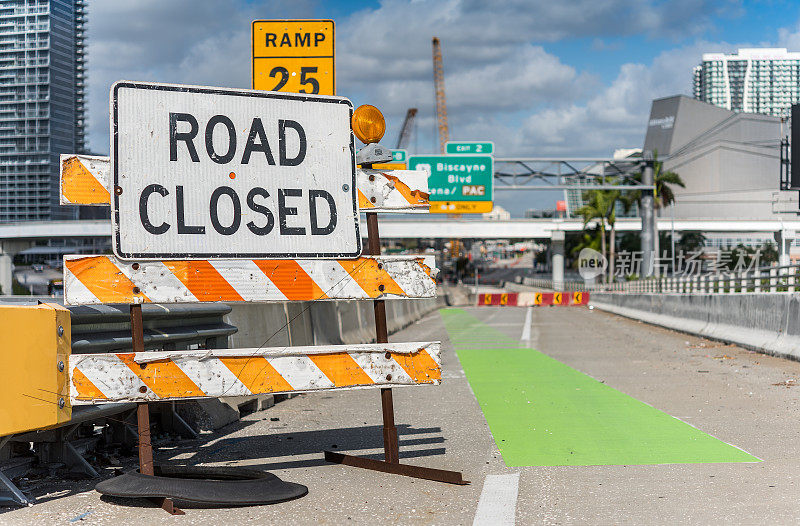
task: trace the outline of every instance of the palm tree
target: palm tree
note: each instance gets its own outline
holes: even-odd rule
[[[573,265],[577,266],[580,252],[585,248],[589,248],[599,252],[601,249],[601,233],[599,225],[595,225],[594,229],[586,229],[579,233],[579,238],[568,237],[571,247],[569,251],[570,256],[573,258]]]
[[[672,171],[663,169],[663,162],[658,160],[658,154],[656,150],[654,153],[654,206],[657,211],[675,202],[675,195],[670,185],[674,185],[685,189],[685,184],[679,174]],[[630,193],[630,198],[634,201],[640,201],[641,195],[641,189]],[[642,173],[640,172],[632,177],[641,184],[642,181]]]
[[[598,221],[600,229],[601,253],[605,259],[607,257],[606,242],[606,225],[611,226],[611,257],[608,258],[609,264],[608,268],[609,276],[613,276],[615,233],[616,205],[621,195],[620,190],[593,190],[589,191],[584,194],[584,205],[575,212],[583,218],[584,230],[593,221]]]

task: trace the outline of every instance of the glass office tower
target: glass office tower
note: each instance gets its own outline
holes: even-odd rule
[[[59,207],[59,157],[61,153],[80,153],[84,151],[85,79],[84,38],[85,0],[0,0],[0,222],[66,219],[77,219],[77,207]]]

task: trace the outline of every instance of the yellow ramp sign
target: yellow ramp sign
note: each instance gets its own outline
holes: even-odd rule
[[[335,39],[335,26],[333,20],[255,20],[252,24],[252,89],[330,95],[335,95],[335,72],[334,61]]]

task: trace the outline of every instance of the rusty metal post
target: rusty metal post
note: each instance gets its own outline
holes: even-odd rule
[[[154,475],[154,470],[153,455],[150,431],[149,404],[145,402],[137,403],[137,421],[138,437],[139,459],[140,473],[147,475]]]
[[[394,420],[393,399],[392,390],[388,388],[381,388],[381,394],[383,425],[384,453],[385,461],[389,463],[399,463],[399,444],[397,431]],[[374,312],[377,343],[388,343],[388,336],[385,301],[381,300],[374,300]],[[381,249],[377,213],[366,212],[368,235],[368,247],[371,255],[381,255]]]
[[[137,424],[140,474],[154,476],[154,464],[150,428],[149,403],[140,401],[137,405]],[[132,349],[134,353],[144,352],[144,342],[142,312],[142,304],[130,304],[130,318],[132,342]],[[171,499],[158,497],[151,499],[171,515],[184,515],[183,511],[176,507]]]
[[[401,464],[399,460],[399,444],[398,435],[394,420],[392,388],[381,388],[381,394],[383,425],[384,455],[385,460],[382,461],[330,451],[324,453],[326,461],[366,469],[416,478],[460,485],[465,485],[470,483],[464,480],[460,472]],[[381,248],[377,212],[366,212],[368,241],[368,250],[370,255],[377,256],[381,255]],[[374,308],[376,335],[376,343],[388,343],[388,336],[385,299],[374,300]],[[371,168],[372,164],[361,164],[365,168]]]

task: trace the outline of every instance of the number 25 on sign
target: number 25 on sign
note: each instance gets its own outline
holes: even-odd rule
[[[334,44],[334,22],[330,20],[257,20],[252,22],[252,89],[301,93],[331,95],[335,94]]]

